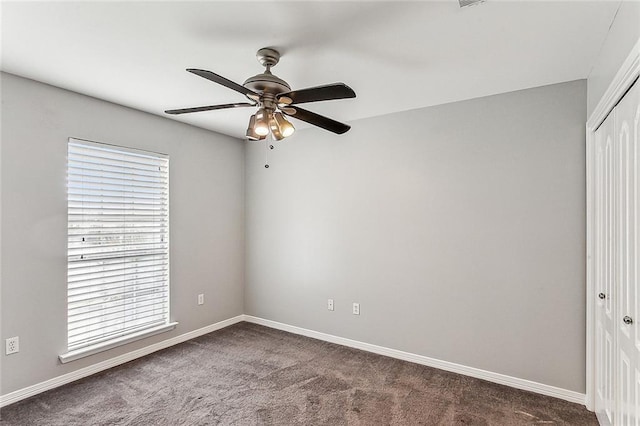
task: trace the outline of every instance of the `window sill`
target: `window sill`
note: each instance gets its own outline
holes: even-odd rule
[[[72,351],[59,355],[59,359],[62,364],[66,363],[95,354],[145,338],[158,334],[172,330],[173,330],[179,322],[174,322],[148,329],[129,335],[106,342]]]

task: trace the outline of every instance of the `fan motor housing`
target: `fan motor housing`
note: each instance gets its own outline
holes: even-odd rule
[[[244,82],[243,86],[256,92],[263,93],[269,93],[276,94],[290,91],[291,89],[287,82],[269,72],[256,75],[248,79]]]

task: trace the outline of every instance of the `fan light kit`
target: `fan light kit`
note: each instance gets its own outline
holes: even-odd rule
[[[173,115],[233,108],[250,107],[258,107],[257,112],[250,117],[246,135],[250,141],[265,140],[270,133],[272,138],[278,141],[290,136],[294,133],[295,129],[292,123],[287,120],[285,116],[295,118],[337,134],[343,134],[349,130],[350,126],[298,107],[297,104],[329,100],[352,98],[356,96],[355,92],[344,83],[337,83],[292,91],[288,83],[271,73],[271,68],[279,62],[280,54],[277,50],[270,48],[263,48],[257,51],[257,59],[266,68],[264,72],[249,78],[241,85],[225,78],[210,71],[198,69],[187,69],[187,71],[236,91],[246,96],[251,102],[216,105],[170,110],[164,112]]]

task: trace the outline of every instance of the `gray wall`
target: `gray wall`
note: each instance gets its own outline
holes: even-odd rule
[[[20,353],[1,357],[2,395],[139,348],[243,313],[244,227],[244,144],[235,139],[4,73],[0,79],[2,86],[1,177],[2,226],[1,275],[1,339],[19,335]],[[61,366],[56,356],[66,350],[66,154],[68,136],[162,152],[170,155],[171,297],[172,319],[181,322],[175,330]],[[202,307],[197,305],[197,293],[205,293],[206,303]]]
[[[597,58],[588,77],[588,117],[592,113],[622,64],[640,38],[640,1],[621,1],[619,8],[605,41],[601,47]]]
[[[246,313],[307,328],[578,391],[584,393],[584,122],[586,118],[586,82],[578,81],[357,121],[352,131],[338,138],[316,129],[304,130],[269,153],[271,168],[263,168],[265,150],[262,144],[245,145],[234,139],[3,73],[0,165],[2,242],[0,256],[2,338],[20,335],[20,354],[1,357],[2,395],[239,314]],[[70,136],[169,153],[171,159],[172,317],[181,323],[175,330],[61,366],[56,358],[66,346],[66,187],[66,141]],[[351,302],[361,302],[361,316],[351,316]],[[196,306],[196,294],[206,293],[206,305]],[[336,311],[325,310],[328,297],[335,298]]]
[[[270,168],[264,169],[264,144],[250,144],[246,158],[246,224],[247,254],[245,304],[246,314],[577,391],[585,392],[585,160],[586,82],[582,80],[356,121],[351,132],[339,137],[314,129],[304,130],[269,152]],[[361,303],[361,316],[351,315],[351,302]],[[335,312],[326,310],[327,298],[335,298]]]

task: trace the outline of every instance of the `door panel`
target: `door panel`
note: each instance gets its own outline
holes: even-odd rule
[[[640,251],[638,245],[638,204],[640,200],[638,176],[638,136],[640,116],[640,85],[635,84],[620,102],[615,111],[615,144],[614,151],[616,155],[616,240],[616,274],[619,291],[614,321],[617,331],[618,359],[619,369],[617,391],[619,405],[616,410],[620,413],[620,424],[624,426],[639,424],[640,410],[637,403],[637,371],[640,366],[640,334],[638,327],[639,313],[638,272]]]
[[[596,309],[596,363],[598,372],[596,376],[596,393],[595,410],[602,424],[614,424],[615,404],[614,394],[615,374],[614,366],[616,361],[615,346],[614,307],[615,309],[614,272],[612,265],[614,252],[613,237],[614,228],[613,223],[613,187],[614,183],[613,164],[613,142],[614,118],[612,113],[596,132],[595,145],[595,162],[594,173],[595,187],[594,216],[595,230],[594,243],[595,269]]]

